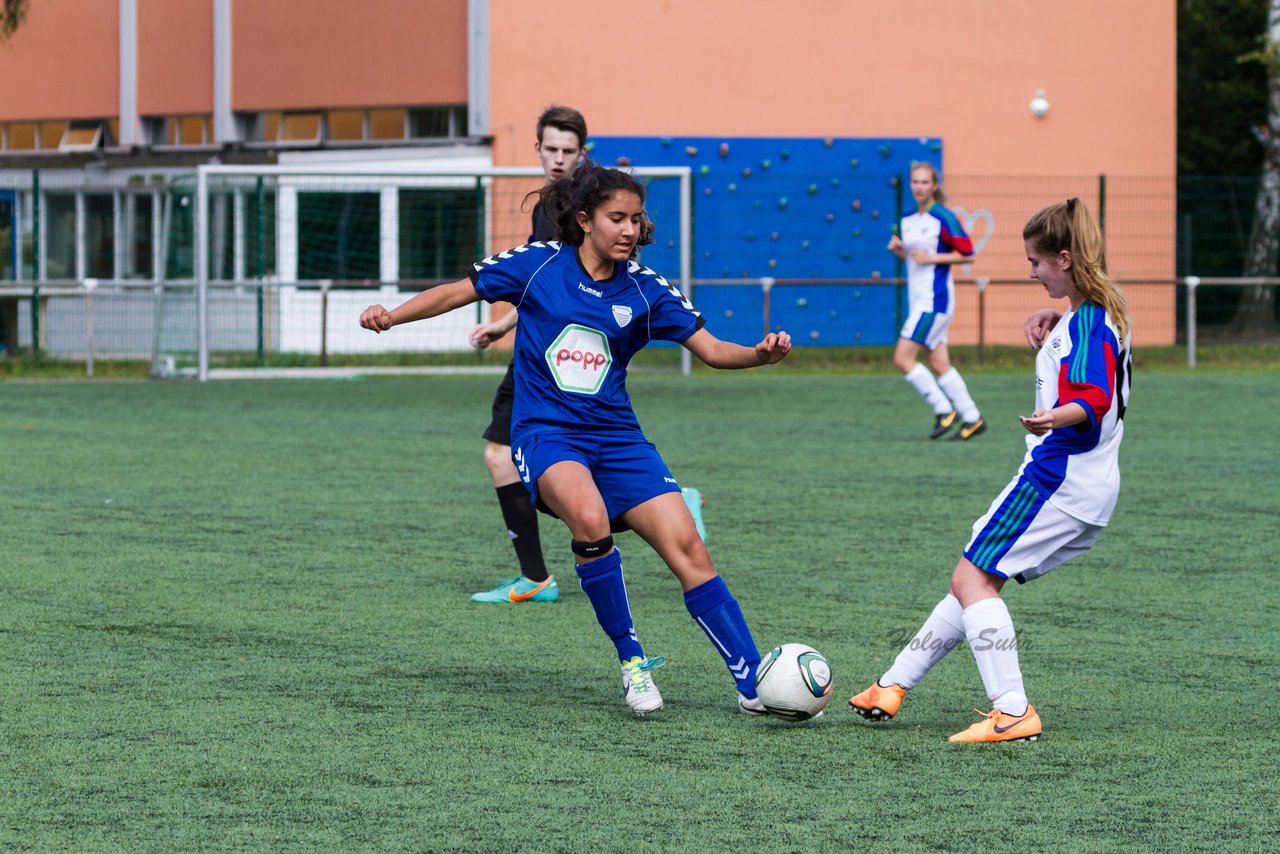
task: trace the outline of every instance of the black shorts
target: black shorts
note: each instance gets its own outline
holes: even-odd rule
[[[510,435],[514,395],[514,364],[508,366],[507,371],[496,392],[492,407],[492,419],[490,424],[484,432],[483,437],[492,443],[509,446],[511,442]]]

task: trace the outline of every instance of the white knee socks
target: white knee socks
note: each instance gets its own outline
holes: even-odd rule
[[[878,682],[886,687],[895,683],[908,690],[915,687],[933,665],[939,661],[952,649],[965,640],[961,605],[953,595],[947,594],[938,604],[912,639],[901,651],[890,668]]]
[[[957,370],[953,367],[944,374],[937,377],[937,384],[954,405],[962,420],[969,423],[975,422],[981,417],[978,408],[970,396],[964,380]]]
[[[915,367],[909,372],[904,377],[933,408],[936,415],[944,415],[951,411],[952,407],[951,403],[933,375],[923,364],[917,363]]]
[[[1011,715],[1019,716],[1025,713],[1028,701],[1024,691],[1017,650],[1017,639],[1007,607],[1000,597],[979,600],[963,610],[962,616],[965,633],[989,698],[996,709]]]

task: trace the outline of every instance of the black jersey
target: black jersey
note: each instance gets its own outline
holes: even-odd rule
[[[540,202],[535,205],[532,215],[530,243],[551,241],[557,239],[555,225],[544,212]]]

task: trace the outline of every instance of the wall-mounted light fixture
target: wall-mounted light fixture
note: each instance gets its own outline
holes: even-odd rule
[[[1037,118],[1043,118],[1048,114],[1050,107],[1044,88],[1040,88],[1035,91],[1035,94],[1029,105],[1030,111],[1033,116]]]

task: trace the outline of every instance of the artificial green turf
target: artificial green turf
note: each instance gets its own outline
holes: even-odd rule
[[[495,377],[421,377],[357,381],[9,383],[0,392],[0,849],[33,851],[542,850],[1275,850],[1280,844],[1275,788],[1277,631],[1278,383],[1275,371],[1138,372],[1129,409],[1118,513],[1091,554],[1006,597],[1021,635],[1026,686],[1046,725],[1041,742],[972,747],[945,743],[987,703],[969,652],[959,648],[910,695],[898,719],[875,727],[848,712],[844,700],[882,672],[941,595],[970,527],[1018,466],[1032,382],[1030,368],[972,373],[968,381],[992,428],[971,443],[928,442],[929,412],[899,377],[863,372],[634,375],[630,387],[643,424],[682,483],[704,491],[711,549],[763,647],[790,640],[812,643],[833,662],[836,694],[823,720],[798,726],[736,715],[733,686],[719,658],[684,610],[676,582],[634,534],[620,537],[640,640],[671,663],[656,673],[668,710],[640,722],[627,715],[612,650],[573,581],[564,527],[544,518],[544,547],[564,592],[558,605],[481,606],[466,599],[514,569],[480,453]]]

